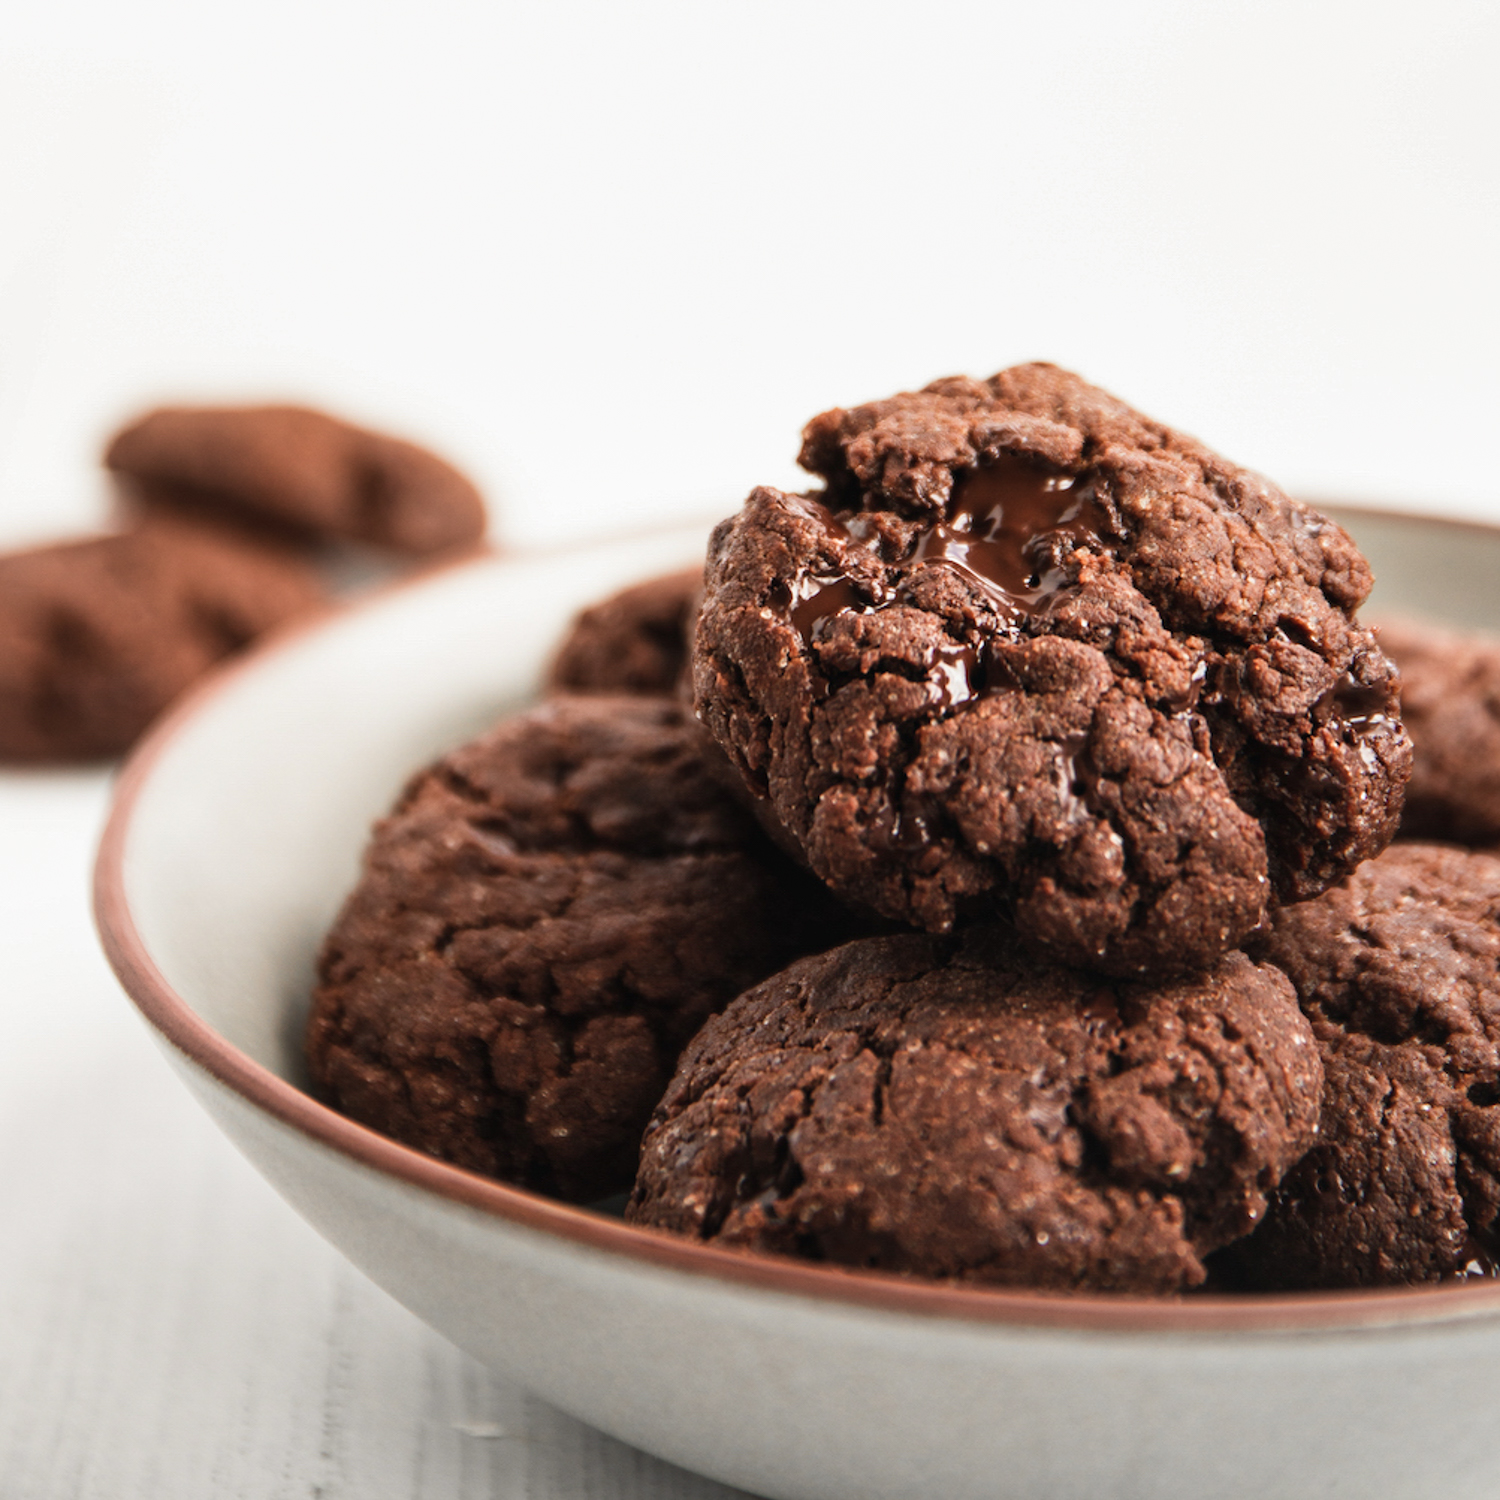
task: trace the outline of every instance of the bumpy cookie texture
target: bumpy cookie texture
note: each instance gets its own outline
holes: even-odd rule
[[[1258,478],[1061,370],[1029,364],[980,382],[956,377],[890,400],[822,415],[807,427],[801,462],[828,485],[818,497],[761,489],[712,538],[694,659],[695,704],[745,779],[833,888],[889,916],[935,930],[998,909],[1061,960],[1121,973],[1200,965],[1241,941],[1260,919],[1272,890],[1287,902],[1316,894],[1387,843],[1396,825],[1411,752],[1398,718],[1396,673],[1353,613],[1372,584],[1367,566],[1343,530]]]
[[[312,1074],[323,1095],[355,1119],[459,1165],[580,1202],[629,1187],[643,1127],[685,1043],[708,1015],[740,991],[820,941],[838,942],[850,926],[823,890],[771,848],[749,817],[704,769],[692,728],[674,702],[651,697],[556,697],[447,756],[412,780],[393,813],[377,827],[359,884],[325,942],[307,1040]]]
[[[622,591],[582,612],[553,661],[548,686],[555,690],[578,692],[622,692],[667,695],[676,692],[687,665],[688,630],[702,582],[701,567],[651,579]]]
[[[1402,716],[1414,744],[1414,761],[1401,826],[1403,836],[1482,845],[1500,842],[1500,638],[1454,632],[1416,620],[1381,620],[1377,628],[1382,648],[1396,662],[1402,677]]]
[[[467,478],[434,454],[409,442],[360,428],[316,410],[294,406],[164,408],[145,415],[116,435],[106,451],[105,465],[131,482],[133,496],[144,504],[247,517],[317,538],[364,541],[414,555],[433,554],[478,542],[485,529],[485,511],[481,496]]]
[[[1409,1283],[1493,1271],[1500,1209],[1500,890],[1500,861],[1448,847],[1400,842],[1315,901],[1281,911],[1253,951],[1289,973],[1315,1031],[1328,1075],[1319,1144],[1286,1176],[1260,1231],[1227,1254],[1228,1278],[1256,1288],[1290,1288]]]
[[[628,1218],[716,1243],[927,1276],[1044,1288],[1166,1292],[1203,1281],[1202,1254],[1253,1228],[1280,1176],[1314,1139],[1323,1076],[1310,1032],[1284,976],[1234,953],[1195,979],[1157,986],[1096,979],[1019,962],[994,930],[956,940],[913,934],[861,941],[795,964],[738,999],[691,1043],[648,1131]]]
[[[215,529],[157,516],[128,532],[69,542],[0,557],[0,760],[36,763],[101,758],[121,754],[172,700],[207,669],[267,629],[319,604],[326,597],[317,576],[302,559],[287,550],[223,536]]]

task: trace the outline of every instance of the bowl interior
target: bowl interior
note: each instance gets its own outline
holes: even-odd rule
[[[318,946],[356,874],[368,831],[415,769],[532,697],[571,617],[582,607],[627,584],[701,560],[707,525],[571,552],[512,560],[494,556],[452,567],[291,635],[205,686],[162,726],[130,771],[136,800],[123,824],[121,891],[141,946],[179,1001],[206,1027],[258,1066],[297,1088],[306,1083],[301,1041]],[[1378,573],[1373,612],[1414,612],[1467,625],[1500,629],[1500,530],[1370,512],[1341,511]]]
[[[1347,527],[1373,568],[1377,584],[1361,616],[1374,619],[1385,613],[1408,613],[1470,629],[1500,632],[1500,528],[1332,506],[1323,508]]]

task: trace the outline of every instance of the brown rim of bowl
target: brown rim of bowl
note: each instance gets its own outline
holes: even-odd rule
[[[1466,1321],[1500,1314],[1500,1280],[1447,1285],[1278,1294],[1198,1295],[1158,1298],[967,1287],[709,1246],[559,1202],[456,1167],[400,1144],[339,1114],[247,1057],[206,1025],[162,977],[138,933],[125,896],[123,864],[135,807],[158,762],[182,728],[246,673],[336,616],[377,606],[390,597],[493,555],[468,553],[387,585],[351,605],[293,625],[192,689],[152,730],[129,758],[118,780],[94,870],[94,910],[103,948],[121,984],[148,1022],[177,1052],[246,1101],[313,1140],[410,1186],[581,1247],[623,1256],[641,1266],[714,1279],[729,1285],[898,1314],[1084,1333],[1287,1334]],[[1346,516],[1371,515],[1500,536],[1500,526],[1324,502]],[[517,556],[522,564],[543,553]]]

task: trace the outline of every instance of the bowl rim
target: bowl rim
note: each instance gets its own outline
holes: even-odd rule
[[[973,1324],[1100,1334],[1308,1334],[1466,1321],[1500,1315],[1500,1281],[1290,1293],[1212,1294],[1161,1297],[967,1286],[708,1245],[578,1207],[459,1168],[390,1139],[336,1112],[240,1051],[212,1029],[164,979],[137,928],[125,891],[125,859],[136,809],[161,760],[183,731],[245,675],[257,672],[307,637],[410,591],[440,585],[451,576],[477,566],[524,566],[567,551],[596,550],[690,529],[687,521],[592,541],[586,548],[542,549],[513,554],[474,548],[376,588],[345,605],[322,610],[272,634],[199,682],[160,718],[128,758],[117,779],[94,867],[93,907],[102,947],[125,992],[151,1027],[176,1051],[249,1104],[318,1144],[412,1188],[565,1242],[574,1248],[621,1256],[640,1270],[679,1273],[724,1283],[733,1290],[776,1293],[839,1307]],[[1500,525],[1327,500],[1317,503],[1344,516],[1391,519],[1500,537]]]

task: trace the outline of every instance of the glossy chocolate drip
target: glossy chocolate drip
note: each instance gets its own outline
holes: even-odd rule
[[[930,834],[927,819],[917,810],[888,805],[882,816],[869,829],[871,841],[876,847],[886,851],[904,850],[913,852],[930,846]]]
[[[955,643],[934,649],[928,663],[929,679],[936,693],[938,707],[945,710],[955,707],[979,695],[985,688],[985,674],[979,653],[972,647]]]
[[[1388,685],[1368,685],[1360,683],[1347,670],[1319,700],[1317,707],[1322,713],[1343,721],[1357,736],[1370,734],[1389,724],[1390,692]]]
[[[845,612],[866,613],[877,607],[876,603],[865,597],[846,576],[836,575],[828,577],[807,576],[801,581],[798,591],[800,596],[790,609],[790,620],[806,642],[810,643],[817,639],[819,622]]]
[[[1069,572],[1063,564],[1069,553],[1079,546],[1098,546],[1111,527],[1109,514],[1089,489],[1079,490],[1070,476],[1049,474],[1023,458],[1008,454],[957,477],[945,518],[920,535],[908,562],[950,565],[981,587],[991,600],[1013,617],[1036,612],[1070,587]]]
[[[806,574],[792,586],[789,619],[809,646],[818,638],[820,623],[845,612],[866,613],[880,607],[884,600],[872,596],[872,589],[859,590],[847,575],[837,572]],[[784,498],[788,508],[819,526],[828,536],[832,551],[836,552],[855,539],[846,524],[826,506],[809,496],[789,495]]]
[[[1079,733],[1068,736],[1055,744],[1054,782],[1060,807],[1066,820],[1075,821],[1087,816],[1090,811],[1089,794],[1081,760],[1088,744],[1088,735]]]
[[[1111,529],[1107,512],[1090,491],[1077,489],[1071,477],[1049,474],[1023,458],[1006,455],[958,477],[944,520],[921,532],[897,571],[907,574],[918,565],[950,566],[979,586],[991,603],[1012,619],[1038,611],[1072,586],[1064,560],[1079,545],[1100,545],[1101,534]],[[821,639],[827,621],[848,614],[869,614],[886,608],[903,598],[903,589],[853,577],[827,564],[798,578],[779,602],[807,646]],[[952,709],[992,689],[1011,685],[1008,672],[993,670],[986,651],[956,642],[934,650],[927,665],[938,708]],[[824,553],[835,558],[866,543],[857,516],[849,523],[814,497],[785,496],[786,507],[824,531],[828,543]]]
[[[1371,686],[1359,683],[1346,672],[1332,688],[1332,701],[1335,713],[1352,722],[1366,722],[1385,718],[1388,705],[1388,689],[1383,685]]]

